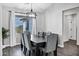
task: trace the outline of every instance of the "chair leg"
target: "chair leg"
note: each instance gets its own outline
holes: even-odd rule
[[[21,52],[23,49],[23,45],[21,43]]]
[[[32,50],[31,54],[32,52],[32,55],[36,56],[36,50]]]
[[[33,51],[29,51],[29,56],[31,56],[31,52]]]
[[[40,56],[43,56],[44,54],[44,53],[41,49],[40,51]]]
[[[57,56],[57,50],[54,51],[54,56]]]
[[[26,57],[26,55],[27,49],[28,48],[24,47],[24,51],[23,52]]]
[[[48,53],[45,53],[45,56],[48,56]]]
[[[26,56],[31,56],[32,54],[31,55],[32,52],[28,50],[27,49]]]
[[[36,56],[36,50],[31,50],[31,54],[32,56]]]
[[[48,53],[44,52],[43,51],[43,56],[48,56]]]

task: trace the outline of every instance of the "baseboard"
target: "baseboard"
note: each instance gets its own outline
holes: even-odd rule
[[[12,47],[13,47],[21,44],[22,43],[18,43],[14,45],[9,46]]]
[[[2,48],[3,49],[10,46],[11,45],[3,45]]]
[[[79,45],[79,43],[76,44]]]
[[[20,45],[22,43],[18,43],[15,45]]]
[[[64,45],[62,45],[58,44],[58,47],[64,48]]]
[[[68,40],[63,40],[63,42],[66,42],[70,40]]]
[[[12,45],[3,45],[2,48],[3,49],[7,47],[11,47],[22,44],[20,43],[18,43],[15,45],[10,46]]]

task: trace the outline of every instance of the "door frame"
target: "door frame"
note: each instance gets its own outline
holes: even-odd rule
[[[63,10],[62,13],[62,37],[63,39],[62,38],[63,42],[63,47],[64,45],[64,11],[71,10],[69,9],[65,10]],[[76,18],[76,41],[78,41],[78,36],[77,38],[78,34],[78,27],[77,23],[78,25],[77,19],[79,18]],[[72,9],[79,8],[79,7],[74,7],[76,8],[70,8]],[[78,42],[77,42],[76,43],[78,46],[79,44]],[[76,14],[77,16],[75,17],[78,17],[77,12]],[[78,11],[78,13],[79,13],[79,12]]]

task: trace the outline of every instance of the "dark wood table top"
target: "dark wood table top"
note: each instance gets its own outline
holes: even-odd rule
[[[47,42],[47,39],[42,37],[38,37],[37,35],[31,35],[31,41],[37,43]]]

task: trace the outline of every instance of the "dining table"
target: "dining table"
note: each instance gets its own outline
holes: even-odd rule
[[[31,41],[37,43],[47,42],[47,41],[46,37],[44,37],[36,35],[31,35]]]
[[[46,44],[47,40],[46,36],[44,37],[36,35],[31,35],[31,41],[32,45],[36,47],[36,55],[39,56],[40,54],[40,49],[38,48],[44,48]]]

